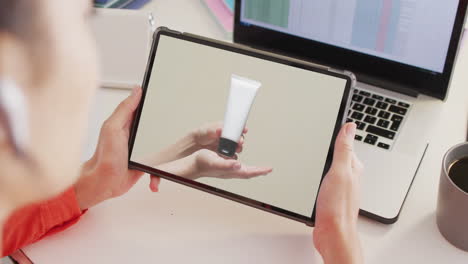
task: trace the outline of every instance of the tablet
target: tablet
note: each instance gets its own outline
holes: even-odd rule
[[[129,167],[282,216],[290,218],[313,226],[315,218],[315,204],[322,179],[331,165],[334,141],[343,122],[351,89],[354,83],[352,74],[339,72],[330,68],[249,48],[163,28],[159,28],[155,33],[142,88],[143,94],[131,128],[129,144]]]

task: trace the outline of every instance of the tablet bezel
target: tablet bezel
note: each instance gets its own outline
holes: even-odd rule
[[[276,55],[235,44],[228,43],[190,34],[179,32],[163,27],[156,30],[153,37],[153,41],[142,86],[142,97],[132,122],[129,140],[129,152],[128,160],[129,168],[139,170],[175,182],[200,190],[256,208],[297,221],[304,223],[310,226],[314,226],[316,203],[317,197],[315,197],[313,212],[310,217],[302,215],[268,204],[264,203],[233,193],[192,180],[188,179],[135,162],[131,161],[131,157],[141,115],[145,101],[146,93],[151,75],[160,37],[165,36],[195,43],[227,51],[241,54],[286,65],[319,73],[329,75],[346,80],[346,83],[335,125],[334,130],[321,179],[320,184],[331,165],[333,154],[334,142],[342,125],[348,109],[348,101],[350,96],[350,92],[354,82],[352,74],[346,73],[340,73],[326,67],[305,62],[294,59]]]

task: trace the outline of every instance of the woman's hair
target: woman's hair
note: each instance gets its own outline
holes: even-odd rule
[[[41,18],[43,0],[0,0],[0,35],[4,33],[8,34],[12,36],[23,43],[27,53],[31,61],[31,66],[34,67],[31,72],[33,81],[39,81],[42,79],[45,68],[40,63],[48,60],[43,60],[43,56],[51,56],[44,49],[48,47],[47,34],[48,33]]]
[[[23,40],[27,41],[31,39],[38,32],[39,24],[39,8],[42,1],[34,0],[0,0],[0,32],[6,32],[12,34],[17,37]]]

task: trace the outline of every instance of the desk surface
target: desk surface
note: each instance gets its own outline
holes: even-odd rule
[[[322,263],[313,246],[311,229],[301,224],[167,181],[161,182],[160,193],[154,194],[149,191],[147,178],[140,181],[127,195],[101,204],[90,210],[75,227],[23,249],[35,263],[189,263]],[[467,263],[468,253],[457,249],[444,240],[438,231],[435,221],[435,211],[441,160],[444,153],[451,146],[465,139],[468,114],[468,50],[465,38],[465,46],[459,56],[448,100],[442,105],[440,116],[434,118],[433,139],[406,202],[398,222],[390,226],[377,223],[362,217],[359,221],[359,229],[367,263]],[[157,0],[148,6],[155,14],[158,24],[206,36],[222,39],[225,35],[208,14],[199,0]],[[98,89],[96,103],[90,123],[89,138],[85,156],[89,157],[94,150],[102,122],[130,92],[124,90]]]

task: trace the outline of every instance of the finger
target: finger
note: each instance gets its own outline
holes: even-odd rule
[[[216,130],[216,134],[217,138],[221,137],[222,132],[222,128],[217,128]]]
[[[272,172],[273,168],[269,167],[265,167],[247,166],[243,165],[240,169],[234,172],[230,173],[231,177],[236,178],[242,178],[246,179],[256,177],[263,175],[266,175]]]
[[[225,159],[221,157],[217,156],[215,158],[214,156],[209,165],[212,168],[210,169],[225,170],[236,170],[241,168],[241,163],[235,159]]]
[[[356,130],[356,123],[346,123],[341,129],[336,139],[335,144],[333,159],[332,168],[336,168],[341,166],[345,166],[345,168],[351,168],[353,156],[354,152],[353,151],[354,138]]]
[[[238,153],[242,152],[244,143],[245,142],[245,138],[244,135],[242,135],[239,141],[238,145],[236,149],[236,153]]]
[[[151,175],[150,182],[150,188],[152,192],[157,192],[159,191],[160,177],[153,175]]]
[[[243,134],[246,134],[248,132],[248,128],[246,127],[244,127],[243,132]]]
[[[236,153],[241,153],[243,150],[243,144],[239,143],[236,149]]]
[[[223,124],[222,122],[214,122],[204,127],[202,135],[209,135],[211,139],[212,138],[219,138],[222,132],[222,128]]]
[[[121,102],[113,113],[107,121],[113,126],[121,128],[125,126],[129,121],[132,117],[134,112],[138,105],[140,101],[142,92],[140,87],[136,86],[133,90],[131,95]]]
[[[195,141],[202,146],[205,147],[217,141],[217,140],[220,136],[221,132],[217,132],[220,128],[214,125],[206,125],[196,130],[195,135]]]
[[[217,139],[219,138],[218,134],[218,130],[220,130],[220,128],[214,128],[212,127],[207,130],[207,136],[211,139]]]
[[[216,135],[217,135],[217,131],[219,128],[215,125],[208,125],[203,127],[198,130],[198,136],[201,137],[217,138]]]

